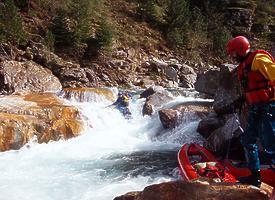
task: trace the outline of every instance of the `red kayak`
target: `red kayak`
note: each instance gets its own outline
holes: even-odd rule
[[[249,175],[250,171],[246,168],[239,168],[235,166],[233,161],[229,160],[225,160],[222,162],[217,159],[213,154],[203,147],[198,144],[184,144],[178,153],[178,159],[179,167],[181,174],[184,179],[188,181],[201,177],[205,177],[210,178],[218,182],[237,182],[236,177],[245,176]],[[275,185],[275,172],[271,169],[265,168],[261,168],[261,180],[266,183],[274,187]]]

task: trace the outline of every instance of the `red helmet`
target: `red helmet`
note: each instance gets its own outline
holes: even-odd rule
[[[238,36],[228,41],[226,48],[227,52],[227,54],[233,56],[235,54],[242,57],[246,55],[250,48],[250,46],[249,42],[247,38],[243,36]]]

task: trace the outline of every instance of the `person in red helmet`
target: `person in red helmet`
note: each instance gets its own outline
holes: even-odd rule
[[[238,177],[239,182],[253,185],[258,187],[261,185],[260,176],[260,162],[258,153],[258,147],[256,143],[258,137],[260,139],[265,155],[273,168],[275,164],[275,85],[275,65],[274,58],[267,51],[259,50],[251,51],[249,42],[247,38],[243,36],[238,36],[229,40],[226,47],[227,53],[233,60],[239,63],[237,70],[238,77],[248,108],[247,125],[244,132],[241,136],[241,142],[244,148],[246,156],[248,160],[248,167],[251,171],[251,175],[246,177]]]

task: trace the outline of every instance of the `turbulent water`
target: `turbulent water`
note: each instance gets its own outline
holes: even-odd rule
[[[179,179],[176,156],[180,147],[184,142],[201,141],[201,139],[195,131],[199,120],[192,118],[186,118],[180,126],[170,131],[164,131],[156,114],[151,117],[148,116],[142,117],[142,106],[145,99],[138,99],[136,95],[131,99],[130,108],[134,119],[126,120],[119,111],[111,108],[106,108],[111,102],[99,96],[93,101],[82,103],[74,101],[66,102],[69,104],[76,105],[81,111],[83,120],[85,123],[85,130],[81,136],[67,141],[52,142],[47,144],[37,144],[31,142],[20,150],[4,152],[0,153],[0,200],[31,200],[35,199],[44,200],[111,200],[115,197],[130,191],[143,190],[144,187],[150,184]],[[192,97],[182,97],[176,98],[166,106],[186,101],[191,101],[196,100]]]

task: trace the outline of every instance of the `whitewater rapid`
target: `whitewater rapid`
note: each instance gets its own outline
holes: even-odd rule
[[[130,120],[125,119],[118,110],[105,107],[113,103],[100,96],[93,101],[81,103],[73,100],[65,102],[71,105],[75,105],[80,109],[85,128],[81,136],[65,141],[51,142],[47,144],[38,144],[34,142],[29,143],[19,150],[3,152],[0,153],[0,200],[31,200],[35,199],[44,200],[110,200],[127,192],[141,190],[148,185],[178,179],[180,178],[178,174],[176,156],[179,149],[184,142],[202,142],[201,138],[196,132],[196,128],[198,123],[197,119],[188,118],[178,127],[168,132],[163,129],[156,113],[152,116],[142,116],[142,109],[145,99],[139,99],[137,95],[131,99],[130,108],[134,118]],[[187,101],[194,101],[194,97],[186,97],[182,96],[176,98],[171,102],[165,106]]]

